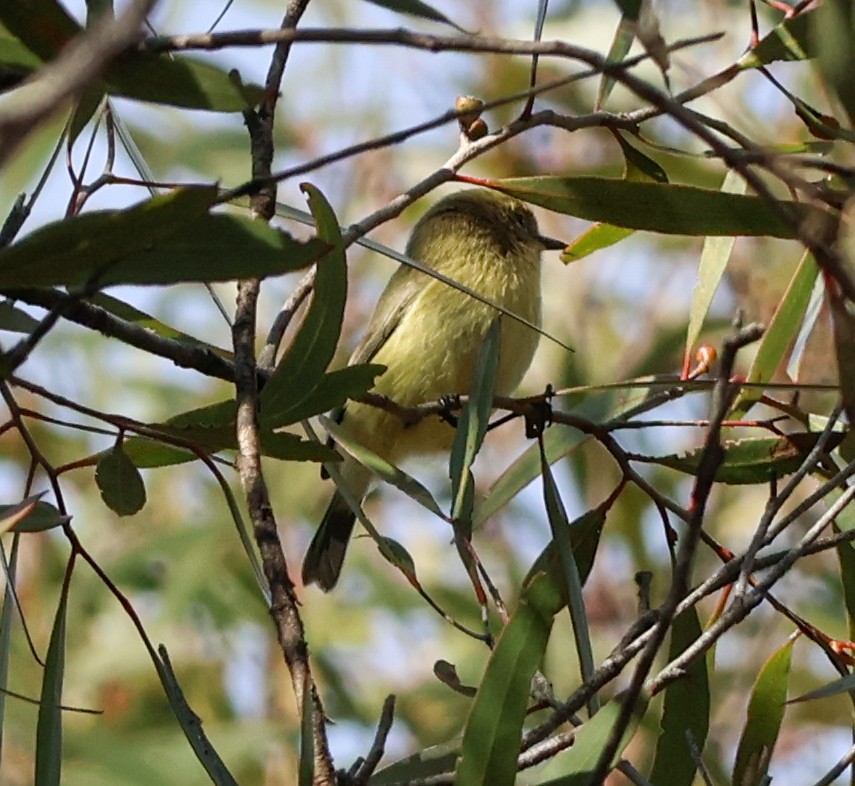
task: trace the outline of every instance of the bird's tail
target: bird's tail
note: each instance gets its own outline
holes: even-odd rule
[[[303,584],[317,583],[323,591],[328,592],[336,585],[340,575],[347,548],[355,523],[355,515],[341,494],[336,491],[312,540],[305,556],[302,568]],[[346,461],[342,469],[342,475],[355,499],[361,501],[368,488],[370,478],[370,474],[360,465]]]

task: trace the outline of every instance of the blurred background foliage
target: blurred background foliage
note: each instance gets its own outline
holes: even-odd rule
[[[165,642],[184,692],[240,783],[293,784],[300,722],[269,621],[219,489],[202,467],[188,464],[143,472],[150,502],[139,514],[122,520],[103,505],[89,465],[61,476],[65,498],[80,540],[131,601],[153,642]],[[459,735],[469,702],[432,676],[435,660],[454,662],[463,683],[477,685],[489,652],[435,615],[378,555],[371,539],[358,538],[336,592],[299,589],[314,665],[331,719],[331,745],[341,767],[367,750],[384,695],[399,696],[390,759]],[[702,239],[639,233],[566,267],[551,253],[544,263],[545,329],[575,351],[544,339],[522,392],[617,381],[651,373],[678,373]],[[69,603],[64,704],[101,710],[101,716],[66,712],[63,785],[207,783],[176,723],[134,626],[97,577],[82,565],[74,572]],[[275,170],[440,114],[461,94],[488,101],[527,87],[528,59],[424,52],[395,47],[297,45],[282,85]],[[59,324],[20,371],[23,376],[87,406],[152,422],[229,396],[228,387],[73,325]],[[585,593],[596,661],[602,661],[637,614],[635,572],[652,571],[652,603],[660,603],[669,583],[668,553],[658,512],[637,489],[628,487],[611,512]],[[115,106],[157,181],[241,184],[249,175],[248,139],[240,115],[190,112],[118,99]],[[344,226],[373,211],[442,164],[457,147],[456,127],[449,126],[322,168],[307,177],[327,195]],[[791,634],[793,625],[763,605],[718,644],[711,673],[712,718],[704,761],[720,784],[728,779],[750,688],[760,664]],[[367,504],[371,520],[415,554],[421,582],[450,615],[474,627],[480,613],[445,526],[395,489],[382,487]],[[622,150],[604,127],[569,133],[540,127],[494,149],[463,170],[470,175],[505,177],[546,173],[622,176]],[[701,339],[718,346],[737,308],[747,321],[768,321],[802,253],[792,242],[740,237]],[[658,6],[666,40],[723,30],[723,39],[674,54],[670,76],[674,93],[736,61],[749,42],[749,16],[744,2],[666,2]],[[771,773],[782,783],[809,783],[848,747],[851,708],[843,696],[789,707]],[[476,549],[509,604],[533,559],[550,539],[538,480],[476,532]],[[789,102],[756,72],[749,72],[694,104],[762,144],[798,143],[808,135]],[[29,637],[39,654],[47,647],[69,546],[60,533],[21,537],[17,590]],[[293,577],[331,490],[314,465],[269,461],[265,468]],[[189,334],[229,348],[229,327],[200,285],[119,289],[111,292]],[[779,591],[780,599],[832,636],[848,637],[838,565],[828,553],[803,560]],[[571,519],[603,500],[617,484],[619,472],[598,446],[589,444],[555,465],[556,476]],[[645,149],[676,181],[718,189],[725,174],[721,162],[667,152],[665,147],[700,153],[704,146],[670,119],[645,123],[643,137],[664,149]],[[607,53],[619,16],[614,2],[569,0],[551,5],[543,39],[562,39]],[[354,346],[395,263],[355,245],[349,252],[350,289],[340,359]],[[763,486],[716,488],[706,522],[716,538],[734,551],[745,545],[769,493]],[[530,39],[537,4],[516,0],[461,4],[434,2],[466,30]],[[36,707],[10,697],[6,702],[0,783],[15,786],[32,782]],[[64,121],[60,115],[32,135],[0,178],[0,215],[40,177]],[[302,26],[442,28],[361,2],[340,4],[318,0],[310,4]],[[73,462],[111,445],[114,438],[32,420],[32,434],[54,466]],[[528,447],[519,423],[490,434],[474,471],[482,492]],[[579,683],[571,632],[565,613],[557,619],[544,668],[562,697]],[[621,440],[630,451],[665,454],[699,446],[704,434],[698,427],[639,430]],[[0,433],[0,489],[8,502],[21,498],[30,457],[14,431]],[[221,7],[162,1],[151,19],[161,33],[205,30]],[[43,674],[18,620],[14,623],[9,687],[28,696],[38,697]],[[239,0],[231,5],[219,29],[275,28],[282,14],[281,3]],[[62,217],[72,190],[61,158],[25,229]],[[795,649],[790,693],[801,694],[835,676],[814,648],[798,643]],[[263,83],[270,50],[250,48],[197,55],[241,74],[244,81]],[[820,321],[803,359],[801,381],[833,382],[828,328]],[[537,102],[573,114],[591,112],[598,82],[591,78],[550,93]],[[776,77],[821,107],[828,101],[810,65],[783,63],[775,66]],[[293,274],[264,282],[259,318],[263,333],[299,278]],[[371,238],[400,249],[413,222],[437,193],[374,232]],[[446,502],[449,484],[443,459],[425,459],[406,466]],[[686,501],[692,479],[652,465],[643,473],[663,494]],[[86,209],[122,207],[147,196],[142,188],[114,185],[97,192]],[[581,221],[538,210],[543,233],[570,241],[588,227]],[[652,712],[626,754],[644,772],[658,731]],[[557,402],[595,417],[614,405],[620,394],[601,392]],[[695,394],[658,413],[661,418],[703,419],[708,397]],[[17,402],[49,416],[81,422],[82,417],[20,391]],[[297,208],[305,205],[296,179],[281,184],[279,200]],[[611,111],[634,109],[639,101],[618,87],[607,103]],[[514,118],[518,104],[485,114],[492,129]],[[542,61],[541,81],[567,74],[565,61]],[[761,29],[780,22],[781,13],[760,5]],[[701,550],[698,576],[717,565],[716,556]],[[120,150],[115,172],[135,177],[131,162]],[[659,86],[662,78],[651,64],[638,71]],[[234,286],[214,285],[230,309]],[[95,135],[93,161],[104,155],[104,135]],[[79,164],[88,137],[85,131],[72,154]],[[743,372],[752,360],[750,348],[738,357]],[[65,4],[82,19],[82,2]]]

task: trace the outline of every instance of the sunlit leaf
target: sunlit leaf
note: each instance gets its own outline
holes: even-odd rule
[[[816,52],[815,42],[811,34],[811,28],[816,19],[816,10],[810,10],[783,21],[762,38],[758,45],[749,50],[738,62],[740,69],[755,68],[778,61],[804,60],[815,56]]]
[[[771,757],[779,732],[785,709],[793,643],[793,638],[771,656],[763,666],[754,685],[747,710],[747,718],[738,747],[733,773],[733,783],[743,786],[760,786],[768,782],[766,778]]]
[[[647,182],[639,182],[592,177],[565,178],[545,176],[499,180],[470,180],[496,189],[520,199],[556,212],[633,229],[663,233],[696,236],[738,235],[794,238],[801,222],[819,213],[818,209],[802,203],[780,200],[776,210],[760,197],[723,193],[693,186]],[[782,219],[778,211],[784,211],[792,218],[788,221]]]
[[[565,263],[574,262],[601,249],[614,245],[633,234],[635,230],[598,222],[590,227],[567,246],[561,254],[561,260]]]

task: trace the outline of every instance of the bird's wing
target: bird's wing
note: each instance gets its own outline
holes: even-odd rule
[[[426,284],[426,276],[408,267],[401,267],[393,275],[379,300],[365,335],[354,351],[349,361],[349,365],[369,362],[378,352],[401,323],[403,317]]]

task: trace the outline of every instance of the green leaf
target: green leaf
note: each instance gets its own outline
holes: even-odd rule
[[[14,505],[0,505],[0,534],[8,531],[21,532],[41,532],[54,528],[70,521],[70,516],[62,515],[56,507],[39,499],[43,495],[39,494],[29,497]]]
[[[224,112],[240,112],[258,104],[264,99],[264,89],[258,85],[244,85],[224,71],[207,63],[180,56],[170,56],[134,51],[124,53],[111,62],[103,78],[106,91],[112,95],[184,108]]]
[[[539,442],[541,453],[541,470],[545,505],[554,544],[559,558],[563,594],[570,611],[574,637],[579,660],[582,683],[591,677],[594,671],[594,662],[590,634],[582,591],[582,581],[571,543],[569,522],[549,465],[542,442]],[[596,711],[597,704],[593,699],[588,705],[592,713]]]
[[[446,16],[429,5],[419,0],[367,0],[373,4],[396,12],[419,17],[425,19],[438,22],[449,25],[461,32],[466,33],[467,31],[455,23]]]
[[[820,437],[821,433],[799,432],[776,438],[755,438],[724,442],[725,458],[716,475],[716,481],[734,485],[766,483],[796,471]],[[697,474],[703,450],[699,449],[682,455],[672,454],[667,456],[653,457],[634,456],[635,459],[662,465],[693,475]],[[827,448],[831,452],[843,439],[845,434],[834,432],[829,440]]]
[[[667,687],[665,692],[662,718],[660,723],[662,732],[657,741],[653,765],[648,780],[658,786],[692,786],[697,768],[695,757],[689,743],[689,734],[696,750],[702,753],[709,729],[710,705],[709,681],[706,658],[702,655],[693,660],[687,668],[684,676]],[[671,637],[668,660],[674,660],[699,638],[702,632],[696,609],[690,608],[675,618],[671,630]]]
[[[100,292],[87,298],[88,302],[127,322],[131,323],[161,337],[173,339],[192,346],[202,348],[225,359],[233,359],[233,352],[213,345],[182,332],[166,324],[149,314],[119,299],[105,293]]]
[[[705,239],[698,270],[698,281],[693,291],[686,342],[686,356],[690,357],[702,330],[703,324],[732,252],[735,242],[735,237],[709,237]],[[743,193],[746,182],[732,169],[727,175],[721,189],[722,193]]]
[[[165,647],[161,645],[156,653],[147,642],[146,642],[169,704],[199,762],[201,763],[213,783],[217,786],[237,786],[237,783],[203,731],[201,719],[189,706],[175,675]]]
[[[844,409],[851,423],[855,423],[855,306],[845,297],[834,288],[827,287],[827,298],[830,308],[832,320],[836,364],[838,373],[838,383]]]
[[[611,63],[622,61],[629,52],[635,39],[635,33],[637,13],[636,8],[636,17],[629,17],[624,13],[621,17],[606,58]],[[608,99],[616,83],[614,76],[603,74],[599,83],[594,107],[595,111],[600,110]],[[635,0],[639,7],[641,0]]]
[[[233,399],[178,414],[164,423],[151,425],[153,429],[193,444],[210,453],[228,449],[236,450],[236,404]],[[261,446],[263,455],[284,460],[321,462],[335,460],[335,454],[330,448],[312,441],[303,440],[297,435],[285,432],[274,432],[261,417]],[[127,441],[133,446],[129,449],[135,454],[141,451],[143,462],[138,466],[163,466],[190,460],[185,451],[173,448],[169,450],[147,448],[143,443],[135,438]]]
[[[4,0],[0,5],[0,22],[12,36],[18,40],[43,62],[50,60],[74,37],[83,31],[78,24],[56,0]]]
[[[453,741],[430,747],[399,760],[378,771],[370,780],[371,786],[388,786],[402,782],[414,781],[453,772],[459,754],[460,740]]]
[[[842,694],[849,694],[855,690],[855,674],[848,674],[821,687],[808,692],[788,701],[789,704],[797,703],[830,697]]]
[[[304,397],[298,402],[281,401],[284,409],[278,410],[267,405],[262,390],[261,401],[260,424],[266,428],[280,428],[328,411],[343,406],[347,400],[357,398],[371,389],[377,376],[385,371],[387,367],[377,364],[361,364],[347,367],[325,374],[312,390],[310,397]]]
[[[0,288],[39,286],[106,286],[118,284],[170,284],[189,281],[217,281],[290,272],[307,266],[329,247],[317,239],[301,243],[261,222],[234,215],[207,212],[217,195],[216,187],[186,187],[148,199],[126,210],[92,212],[47,225],[0,252]]]
[[[850,0],[828,0],[820,5],[811,17],[813,23],[811,31],[813,41],[817,43],[817,52],[820,71],[825,78],[825,84],[833,88],[848,116],[851,125],[855,120],[855,89],[851,77],[855,63],[855,46],[852,41],[855,34],[855,16]]]
[[[473,526],[480,526],[508,504],[514,497],[540,475],[540,457],[538,445],[533,444],[516,460],[511,464],[493,484],[486,495],[475,508],[473,519]],[[569,428],[550,428],[544,434],[543,441],[548,462],[552,464],[578,448],[588,437],[580,432]]]
[[[550,634],[554,616],[564,607],[564,601],[558,588],[545,573],[537,573],[526,582],[517,607],[508,623],[502,631],[489,660],[466,723],[460,757],[455,771],[455,783],[476,786],[483,784],[491,786],[510,786],[515,783],[517,757],[519,753],[521,729],[526,712],[532,677],[540,665]]]
[[[816,18],[816,10],[810,10],[785,20],[761,39],[757,46],[747,52],[737,63],[740,69],[756,68],[778,61],[787,61],[804,60],[814,57],[816,53],[815,43],[810,32]]]
[[[738,747],[733,773],[733,783],[742,786],[760,786],[767,783],[768,766],[779,732],[785,709],[793,643],[792,638],[771,656],[762,667],[754,686],[748,707],[747,718]]]
[[[599,250],[616,244],[634,233],[634,230],[598,222],[591,226],[567,246],[561,253],[561,261],[565,263],[572,263]]]
[[[472,520],[472,506],[474,502],[474,479],[471,472],[471,466],[481,446],[489,424],[498,365],[500,345],[501,317],[497,317],[491,325],[480,348],[474,371],[472,387],[467,405],[461,412],[450,457],[449,474],[452,484],[452,518],[455,522],[455,528],[462,526],[462,533],[466,538],[471,534]]]
[[[627,140],[622,133],[616,131],[614,135],[620,146],[624,157],[625,163],[624,180],[638,182],[649,182],[668,183],[669,179],[663,167],[638,149]]]
[[[748,383],[761,384],[771,381],[797,334],[803,321],[818,273],[818,268],[812,256],[806,252],[798,266],[762,338],[746,379]],[[744,387],[740,392],[731,410],[730,417],[739,419],[760,398],[760,393]]]
[[[261,392],[260,403],[261,411],[268,414],[297,409],[314,398],[314,390],[322,381],[324,373],[333,357],[339,340],[347,294],[347,270],[345,253],[338,221],[328,202],[320,191],[308,184],[302,184],[302,190],[308,194],[309,205],[316,222],[319,237],[333,249],[318,261],[311,302],[301,325],[286,355],[278,365]]]
[[[95,479],[105,504],[120,516],[134,515],[144,507],[146,500],[145,486],[138,469],[124,451],[121,444],[117,444],[110,450],[103,454],[97,465]]]
[[[587,177],[569,178],[544,176],[498,180],[476,180],[479,184],[496,189],[522,200],[556,212],[633,229],[692,236],[727,235],[767,236],[792,239],[800,222],[819,216],[819,211],[805,204],[781,200],[776,206],[791,216],[792,221],[784,221],[764,199],[752,196],[729,194],[691,186]]]
[[[60,786],[62,757],[62,692],[64,675],[67,599],[67,584],[61,594],[48,648],[43,678],[36,732],[35,786]]]
[[[140,469],[147,468],[155,468],[185,463],[198,459],[196,454],[188,450],[148,438],[138,437],[127,438],[123,443],[123,449],[135,466]]]
[[[2,750],[5,722],[5,708],[6,692],[9,687],[8,675],[11,644],[11,626],[18,604],[16,600],[16,582],[20,537],[15,534],[7,564],[4,551],[1,556],[4,561],[4,572],[6,579],[3,603],[0,612],[0,750]]]
[[[436,501],[427,488],[414,478],[400,469],[363,446],[359,441],[352,438],[347,431],[329,419],[322,416],[320,420],[321,425],[333,438],[338,445],[381,479],[401,490],[411,498],[438,516],[446,518]]]
[[[611,739],[612,732],[622,711],[621,695],[618,695],[601,709],[596,715],[581,726],[576,732],[574,745],[555,760],[555,768],[561,772],[561,776],[540,783],[539,786],[591,786],[590,779],[602,752]],[[622,737],[611,766],[616,764],[624,750],[631,740],[643,716],[647,701],[643,696],[633,714],[633,718]]]

